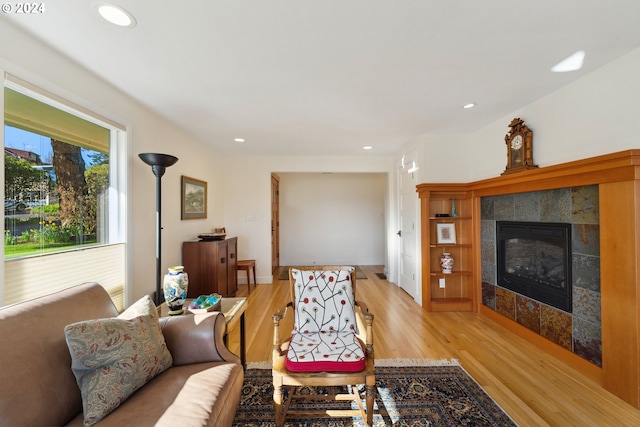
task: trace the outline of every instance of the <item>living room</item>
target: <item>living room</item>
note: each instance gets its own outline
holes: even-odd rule
[[[179,156],[179,162],[167,170],[163,180],[163,267],[181,263],[181,242],[194,239],[198,234],[223,226],[239,239],[239,259],[257,259],[257,283],[270,283],[274,280],[271,265],[271,203],[270,178],[272,173],[348,173],[383,174],[388,177],[385,199],[385,271],[391,282],[396,283],[399,274],[397,233],[399,196],[397,186],[398,169],[406,155],[414,158],[419,169],[415,172],[417,183],[448,182],[466,183],[497,177],[504,171],[506,158],[504,138],[513,117],[522,117],[534,132],[534,161],[540,168],[637,148],[640,142],[636,128],[640,108],[636,101],[640,96],[640,49],[637,44],[619,47],[621,51],[612,53],[609,62],[538,99],[520,99],[518,107],[506,111],[480,128],[458,133],[417,133],[407,138],[400,149],[391,153],[377,154],[375,149],[363,155],[350,152],[342,156],[337,148],[329,154],[317,156],[279,154],[267,155],[252,152],[247,145],[240,154],[227,155],[191,132],[170,122],[112,83],[106,81],[66,55],[60,47],[52,47],[22,29],[9,19],[0,18],[0,39],[12,41],[0,45],[0,70],[123,126],[130,132],[128,148],[123,156],[126,166],[126,253],[125,300],[128,304],[154,291],[155,283],[150,271],[154,271],[153,249],[155,245],[154,179],[148,167],[136,157],[141,152],[163,152]],[[181,174],[208,182],[208,217],[203,220],[184,221],[180,219]],[[150,92],[172,83],[167,81],[160,82],[145,74],[139,80]],[[520,82],[514,81],[505,87],[506,97],[518,97]],[[196,117],[200,114],[197,105],[183,108]],[[134,72],[134,63],[122,65]],[[200,121],[205,124],[210,117],[200,116]],[[505,66],[509,66],[509,58],[505,52]],[[4,285],[0,290],[0,302],[4,294]],[[256,220],[246,220],[249,214]],[[2,278],[6,266],[2,263]]]
[[[8,22],[2,21],[3,39],[16,41],[2,46],[2,70],[116,121],[135,128],[128,152],[129,193],[127,197],[131,224],[127,235],[130,270],[127,300],[136,300],[154,287],[145,272],[153,268],[154,258],[132,257],[154,247],[154,228],[140,226],[154,222],[154,181],[147,167],[135,157],[142,152],[164,152],[177,155],[181,160],[163,178],[165,201],[180,195],[180,175],[193,176],[209,183],[208,219],[201,221],[180,221],[179,204],[167,203],[163,208],[165,234],[163,259],[169,266],[181,259],[181,243],[215,227],[226,226],[245,243],[239,245],[239,258],[258,259],[258,281],[265,281],[271,277],[270,228],[266,225],[270,219],[270,176],[272,172],[316,172],[383,173],[389,176],[386,226],[388,275],[392,278],[397,275],[396,249],[393,237],[397,231],[396,207],[397,202],[396,175],[402,156],[414,152],[418,167],[417,182],[466,182],[498,176],[505,168],[504,138],[512,117],[523,117],[535,133],[535,162],[541,167],[637,147],[633,124],[639,107],[634,103],[635,79],[639,54],[637,49],[543,98],[529,102],[478,130],[467,134],[423,134],[409,139],[401,150],[388,156],[369,153],[365,155],[289,156],[265,156],[251,154],[224,156],[197,140],[186,130],[177,128],[111,85]],[[258,221],[244,221],[247,214],[254,214]]]

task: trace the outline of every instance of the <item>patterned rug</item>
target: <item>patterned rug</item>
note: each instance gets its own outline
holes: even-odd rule
[[[435,363],[438,366],[379,366],[376,359],[376,397],[373,422],[373,426],[430,426],[434,427],[483,426],[517,426],[510,418],[456,362]],[[236,414],[233,426],[275,426],[272,401],[272,378],[270,369],[248,369],[245,374],[241,402]],[[335,418],[328,417],[315,420],[287,418],[286,427],[309,427],[330,426],[334,427],[365,426],[361,418]],[[305,405],[326,407],[331,404],[336,408],[345,406],[357,408],[354,402],[311,403]],[[333,391],[333,387],[329,390],[308,389],[312,393]]]
[[[289,269],[292,268],[291,266],[282,266],[284,267],[279,267],[282,269],[278,278],[278,280],[289,280]],[[360,268],[356,266],[356,278],[359,279],[368,279],[368,277]],[[307,268],[309,267],[304,267]]]

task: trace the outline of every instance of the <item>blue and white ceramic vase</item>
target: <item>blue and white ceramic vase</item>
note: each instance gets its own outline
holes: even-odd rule
[[[188,274],[182,270],[185,268],[182,266],[169,267],[169,272],[164,276],[163,289],[165,300],[169,310],[168,315],[178,315],[183,313],[183,306],[187,297],[188,283]]]

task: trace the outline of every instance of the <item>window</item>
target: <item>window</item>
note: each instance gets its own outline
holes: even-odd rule
[[[107,288],[119,307],[123,307],[124,276],[124,243],[123,208],[120,195],[124,192],[121,163],[122,149],[126,135],[122,127],[101,119],[45,92],[9,76],[5,81],[4,94],[4,165],[5,175],[4,246],[5,266],[4,299],[0,305],[16,302],[87,281],[97,281]]]

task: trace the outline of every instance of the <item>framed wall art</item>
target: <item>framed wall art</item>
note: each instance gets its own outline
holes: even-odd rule
[[[455,223],[436,223],[437,231],[437,244],[456,244],[456,240]]]
[[[188,177],[183,175],[182,178],[181,205],[181,220],[194,219],[200,219],[207,218],[207,182]]]

